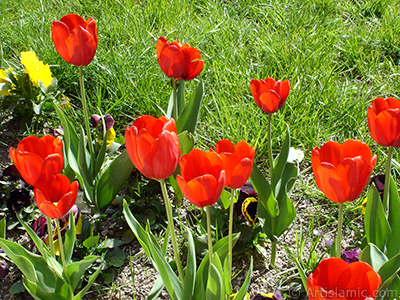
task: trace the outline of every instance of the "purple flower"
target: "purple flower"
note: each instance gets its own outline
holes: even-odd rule
[[[247,181],[239,190],[239,194],[237,202],[234,204],[234,208],[237,216],[238,218],[242,218],[243,216],[242,209],[242,205],[246,198],[252,197],[257,198],[257,194],[254,189],[251,182],[249,181]]]
[[[114,125],[114,121],[111,115],[109,114],[107,114],[103,116],[106,126],[106,131],[110,130],[113,126]],[[94,128],[98,127],[102,120],[101,116],[100,116],[96,114],[92,114],[91,117],[90,121],[92,125],[93,129]]]
[[[9,211],[15,212],[15,213],[19,212],[22,208],[27,207],[32,204],[31,203],[31,198],[29,190],[28,190],[24,188],[20,189],[16,189],[11,191],[9,196],[6,201]]]
[[[356,262],[359,261],[359,255],[361,252],[361,250],[356,248],[355,248],[348,251],[343,250],[342,253],[342,258],[348,263]]]
[[[379,174],[377,175],[372,177],[370,181],[370,186],[373,182],[374,183],[378,191],[382,201],[383,199],[384,188],[385,182],[385,175],[383,174]]]

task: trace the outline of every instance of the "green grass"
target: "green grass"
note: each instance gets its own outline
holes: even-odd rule
[[[167,79],[159,68],[155,54],[155,42],[161,34],[171,41],[176,39],[189,43],[201,51],[205,66],[199,77],[205,84],[205,95],[197,138],[201,147],[212,147],[218,139],[227,138],[237,141],[242,139],[256,145],[259,158],[266,155],[265,137],[266,115],[254,104],[248,84],[252,78],[263,79],[270,76],[276,79],[290,79],[291,91],[285,106],[273,118],[274,147],[278,152],[285,130],[285,123],[290,126],[294,146],[306,151],[307,159],[313,146],[320,146],[327,140],[343,141],[352,138],[362,140],[376,148],[369,135],[366,119],[367,107],[376,96],[399,96],[400,25],[396,21],[400,15],[400,8],[389,1],[268,1],[190,1],[186,0],[156,1],[101,0],[95,2],[82,0],[67,4],[62,1],[5,1],[1,2],[0,24],[1,39],[4,55],[3,68],[16,63],[19,52],[31,49],[36,51],[40,59],[52,66],[52,71],[67,95],[78,101],[77,70],[63,61],[54,49],[50,34],[52,20],[57,20],[67,13],[75,13],[96,19],[99,31],[99,45],[94,61],[85,68],[86,85],[93,105],[114,116],[121,133],[138,116],[144,114],[161,115],[157,105],[165,109],[171,92]],[[187,85],[193,91],[196,80]]]

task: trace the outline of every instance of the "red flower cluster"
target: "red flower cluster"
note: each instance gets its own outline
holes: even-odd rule
[[[125,132],[126,146],[129,156],[137,169],[145,176],[150,179],[162,180],[171,176],[175,171],[179,161],[180,173],[177,177],[177,182],[182,192],[190,202],[199,207],[212,206],[219,198],[224,186],[235,188],[241,187],[250,177],[255,153],[254,147],[248,146],[246,142],[240,141],[236,146],[228,140],[222,140],[218,142],[214,151],[206,152],[196,149],[180,157],[180,147],[174,119],[163,117],[157,118],[146,115],[140,117],[134,121],[131,127],[127,127]]]
[[[62,149],[63,145],[61,140],[45,134],[42,138],[32,136],[25,138],[18,144],[17,149],[11,148],[10,153],[11,158],[22,177],[25,181],[34,187],[35,200],[41,212],[51,218],[59,218],[66,214],[71,208],[75,202],[78,190],[78,184],[76,181],[71,184],[69,180],[66,176],[60,174],[63,168],[63,158]]]

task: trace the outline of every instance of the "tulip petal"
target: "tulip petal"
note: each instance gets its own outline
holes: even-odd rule
[[[179,141],[177,135],[167,131],[163,131],[158,137],[152,144],[148,152],[140,154],[144,157],[143,165],[144,163],[143,173],[147,178],[160,180],[168,178],[173,174],[177,166],[180,155],[180,150]]]
[[[125,132],[126,148],[129,156],[132,162],[139,171],[143,169],[143,162],[139,154],[137,139],[137,128],[133,126],[131,127],[127,127]]]
[[[332,165],[328,163],[322,162],[320,166],[315,168],[313,167],[315,179],[316,183],[319,188],[325,195],[329,199],[337,203],[342,203],[347,201],[347,190],[342,181],[342,179],[336,168]]]
[[[225,186],[227,186],[233,189],[237,189],[243,186],[249,178],[252,172],[253,162],[251,159],[246,158],[241,160],[239,164],[236,165],[232,173],[231,182],[229,186],[225,181]],[[227,172],[226,175],[226,182],[228,178]]]
[[[213,205],[217,201],[219,196],[215,197],[218,189],[217,182],[216,178],[210,174],[206,174],[195,178],[191,180],[181,187],[181,184],[179,185],[183,193],[188,200],[193,204],[201,208]]]
[[[97,49],[97,45],[95,41],[90,32],[86,30],[83,27],[79,26],[72,30],[70,34],[65,41],[66,48],[68,49],[68,54],[70,58],[70,63],[77,66],[86,66],[92,61]]]
[[[156,52],[158,60],[159,60],[162,52],[164,48],[165,47],[169,45],[169,43],[162,35],[158,40],[156,46]]]
[[[75,204],[77,196],[79,186],[77,181],[73,181],[70,185],[69,189],[70,191],[64,194],[57,203],[57,207],[64,216],[72,207]]]
[[[75,28],[79,26],[86,28],[86,21],[80,16],[76,14],[70,14],[63,16],[60,20],[60,22],[64,23],[69,29],[71,31]]]
[[[259,98],[261,105],[260,107],[264,112],[269,113],[274,113],[278,110],[281,103],[281,99],[279,95],[273,90],[268,90],[260,95]]]
[[[97,48],[98,40],[98,36],[97,34],[98,32],[95,20],[94,19],[90,17],[86,22],[86,30],[90,33],[94,40]]]
[[[63,168],[63,158],[61,155],[57,154],[50,154],[43,162],[43,164],[41,170],[41,174],[38,180],[48,181],[54,176],[61,173]]]
[[[39,178],[42,168],[43,163],[43,159],[37,155],[33,153],[29,152],[21,152],[12,148],[11,147],[10,152],[11,158],[21,175],[24,180],[30,185],[34,186],[36,182]]]
[[[219,154],[224,153],[222,152],[235,153],[235,145],[229,140],[224,139],[226,140],[221,140],[216,143],[215,148],[215,152],[217,152]]]
[[[188,68],[187,75],[182,79],[187,80],[191,80],[198,76],[198,74],[202,71],[204,63],[204,62],[200,60],[197,60],[190,63]]]
[[[182,76],[185,72],[187,67],[185,64],[185,59],[184,55],[179,48],[173,45],[168,46],[163,49],[159,58],[159,64],[162,70],[168,77],[173,78],[180,80]]]
[[[55,46],[56,50],[60,55],[67,63],[71,63],[71,62],[68,50],[66,46],[65,41],[69,35],[70,34],[70,30],[66,24],[62,22],[58,21],[53,21],[52,24],[51,35],[52,33],[52,39]]]

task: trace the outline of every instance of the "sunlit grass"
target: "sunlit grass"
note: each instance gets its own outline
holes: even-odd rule
[[[161,72],[156,59],[155,46],[158,36],[189,43],[200,50],[205,64],[200,76],[186,85],[192,91],[201,79],[205,85],[205,94],[197,136],[198,146],[206,149],[213,146],[219,139],[228,138],[236,141],[243,139],[256,146],[258,160],[264,160],[266,155],[266,117],[253,101],[249,86],[250,80],[270,78],[291,80],[291,91],[284,107],[273,116],[274,151],[278,153],[288,124],[292,137],[292,145],[304,151],[308,161],[312,147],[321,145],[328,140],[335,140],[341,143],[347,139],[357,139],[367,142],[379,156],[377,171],[384,164],[385,157],[370,137],[366,119],[366,109],[375,97],[400,96],[399,64],[400,58],[400,7],[389,1],[321,1],[265,1],[169,0],[141,1],[125,0],[77,1],[33,0],[15,1],[5,0],[0,3],[0,21],[1,43],[4,55],[3,68],[13,64],[21,51],[35,50],[41,60],[49,64],[61,87],[75,104],[79,105],[77,69],[63,61],[54,49],[51,39],[51,22],[68,13],[77,13],[86,18],[91,16],[96,19],[99,31],[99,45],[94,61],[85,68],[85,80],[93,111],[99,109],[113,115],[120,134],[138,116],[144,114],[161,115],[160,107],[166,109],[171,91],[168,78]]]

